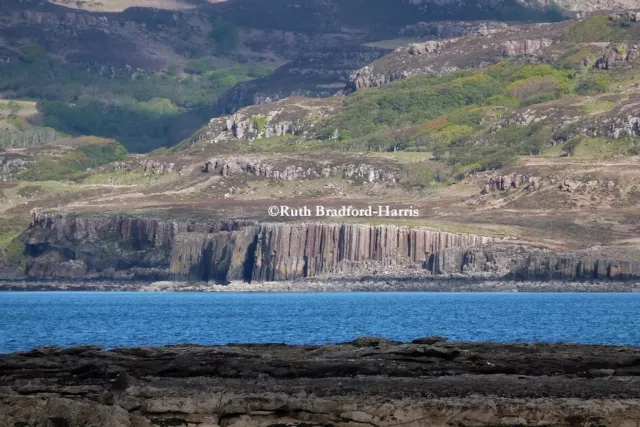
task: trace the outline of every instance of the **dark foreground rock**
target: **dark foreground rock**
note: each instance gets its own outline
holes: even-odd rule
[[[121,349],[101,351],[100,347],[88,346],[64,349],[48,348],[0,356],[0,427],[23,427],[129,427],[174,426],[202,427],[259,426],[486,426],[509,425],[584,426],[637,426],[640,421],[640,350],[636,348],[550,344],[448,343],[443,337],[416,339],[410,344],[375,338],[361,338],[346,344],[321,346],[235,345],[213,347],[191,346]]]

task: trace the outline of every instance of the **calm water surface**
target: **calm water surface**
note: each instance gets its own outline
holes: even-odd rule
[[[91,343],[114,347],[187,343],[212,344],[263,342],[320,344],[347,341],[360,336],[381,336],[399,340],[410,340],[419,336],[440,335],[455,340],[513,342],[569,342],[632,345],[640,346],[640,294],[622,294],[430,293],[388,293],[220,294],[186,293],[5,292],[0,294],[0,352],[11,352],[47,345],[67,346]]]

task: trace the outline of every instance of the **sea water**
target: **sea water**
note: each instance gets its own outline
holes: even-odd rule
[[[456,341],[535,342],[570,342],[590,344],[640,345],[640,294],[626,293],[311,293],[139,293],[113,292],[0,292],[0,352],[22,351],[41,346],[69,346],[85,344],[102,344],[108,348],[189,343],[205,344],[258,343],[323,344],[349,341],[361,336],[376,336],[405,341],[419,337],[438,335]]]

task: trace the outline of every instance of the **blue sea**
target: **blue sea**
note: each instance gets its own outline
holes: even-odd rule
[[[321,344],[349,341],[361,336],[378,336],[405,341],[424,336],[440,335],[456,341],[537,342],[567,342],[640,346],[640,294],[616,293],[365,293],[145,293],[81,292],[1,292],[0,297],[0,353],[28,350],[40,346],[68,346],[84,344],[102,344],[108,348],[188,343],[206,344],[255,343]]]

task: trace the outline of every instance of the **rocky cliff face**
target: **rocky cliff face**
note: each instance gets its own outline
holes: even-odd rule
[[[419,75],[431,74],[440,75],[467,68],[482,68],[504,60],[524,59],[533,61],[543,59],[547,52],[562,35],[564,24],[539,24],[529,26],[515,27],[504,25],[487,26],[474,28],[475,32],[466,37],[462,37],[416,43],[397,49],[393,52],[351,74],[347,86],[347,90],[354,91],[384,85],[396,80]]]
[[[211,158],[201,166],[202,173],[218,173],[222,176],[228,176],[240,172],[248,173],[255,176],[271,180],[293,180],[326,178],[338,176],[365,182],[380,182],[395,183],[396,179],[393,171],[365,164],[319,165],[308,167],[289,165],[279,167],[268,164],[257,158],[239,157],[230,157],[226,158]]]
[[[32,159],[26,158],[24,156],[9,154],[0,154],[0,180],[3,181],[14,179],[17,173],[30,167],[34,162]]]
[[[350,224],[283,223],[271,224],[246,221],[219,221],[208,223],[184,223],[123,216],[105,216],[75,217],[32,212],[31,227],[23,237],[29,257],[26,274],[34,278],[171,278],[207,281],[226,282],[240,280],[252,282],[291,280],[312,277],[336,275],[355,275],[377,270],[423,267],[433,253],[447,248],[480,246],[492,242],[492,238],[473,235],[449,233],[431,229],[413,229],[395,226],[377,226]]]
[[[640,264],[637,253],[616,255],[588,251],[572,253],[556,253],[538,248],[514,244],[488,237],[444,232],[432,229],[379,225],[316,223],[260,223],[255,221],[235,220],[190,223],[123,216],[90,216],[86,217],[55,215],[33,212],[30,229],[22,236],[28,256],[26,275],[31,278],[66,279],[119,279],[162,280],[167,279],[227,283],[236,281],[253,282],[286,281],[309,278],[353,277],[393,274],[452,275],[479,278],[503,278],[519,280],[630,280],[640,278]]]
[[[640,276],[640,263],[633,254],[619,257],[595,252],[585,252],[561,254],[521,245],[489,245],[478,248],[465,248],[455,247],[436,252],[427,266],[433,274],[465,274],[471,276],[483,276],[502,277],[519,280],[637,280]]]
[[[303,136],[314,127],[314,124],[332,115],[339,113],[344,108],[341,96],[327,99],[317,99],[301,97],[291,97],[272,104],[264,105],[255,105],[244,108],[231,115],[212,119],[205,130],[197,135],[193,142],[205,141],[211,143],[227,142],[237,140],[251,140],[275,136],[298,135]]]
[[[109,165],[109,168],[118,171],[123,171],[127,172],[132,170],[139,169],[145,172],[156,175],[169,174],[182,170],[176,166],[175,162],[166,162],[150,159],[139,160],[126,162],[115,162]]]

